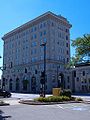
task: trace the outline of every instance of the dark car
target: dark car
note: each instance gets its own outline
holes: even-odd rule
[[[0,90],[0,96],[7,97],[11,97],[11,93],[7,91],[5,91],[1,89]]]

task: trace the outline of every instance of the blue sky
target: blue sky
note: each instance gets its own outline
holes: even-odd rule
[[[60,14],[68,19],[72,25],[71,32],[71,39],[74,39],[80,36],[83,36],[83,34],[90,33],[90,0],[0,0],[0,54],[2,57],[3,53],[3,42],[1,41],[1,37],[6,33],[17,27],[21,25],[40,15],[48,11],[54,12],[56,14]],[[71,55],[75,54],[74,53],[74,49],[71,48]],[[0,59],[0,66],[2,66],[2,59]],[[0,73],[1,75],[1,71]]]

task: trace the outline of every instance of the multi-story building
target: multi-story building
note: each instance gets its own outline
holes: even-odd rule
[[[0,78],[0,90],[2,87],[2,83]]]
[[[71,84],[72,87],[71,88],[73,92],[86,93],[90,93],[90,63],[86,62],[87,63],[80,63],[75,66],[75,68],[71,69],[70,70],[71,75],[70,76],[70,81],[72,81],[72,86]]]
[[[58,79],[60,80],[63,85],[64,88],[65,86],[65,82],[66,82],[64,78],[65,70],[65,64],[69,63],[70,55],[70,32],[71,24],[67,21],[68,20],[60,15],[57,15],[51,12],[46,12],[46,13],[34,19],[19,27],[4,35],[2,39],[3,39],[4,43],[3,63],[4,68],[2,77],[3,79],[3,88],[10,91],[21,92],[39,93],[40,89],[40,79],[41,71],[43,71],[44,67],[44,49],[41,45],[42,43],[46,43],[46,92],[49,93],[51,92],[53,87],[57,87],[58,83]]]

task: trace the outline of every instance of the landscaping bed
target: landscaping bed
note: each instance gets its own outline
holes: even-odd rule
[[[71,96],[71,91],[69,90],[63,90],[63,92],[62,90],[58,96],[53,95],[55,96],[43,97],[36,98],[33,100],[20,100],[19,103],[33,105],[48,105],[59,104],[72,103],[79,103],[83,101],[81,98],[76,98]]]
[[[66,96],[50,96],[48,97],[47,97],[43,98],[45,97],[40,97],[33,100],[20,100],[19,103],[33,105],[47,105],[60,104],[73,103],[79,103],[83,100],[81,99],[77,99],[73,97],[70,97],[70,98]]]

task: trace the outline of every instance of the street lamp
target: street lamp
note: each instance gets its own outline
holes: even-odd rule
[[[43,98],[44,96],[45,98],[45,82],[46,78],[45,80],[46,76],[46,41],[44,44],[43,42],[40,46],[44,47],[44,69],[43,73],[44,81],[42,87]]]

